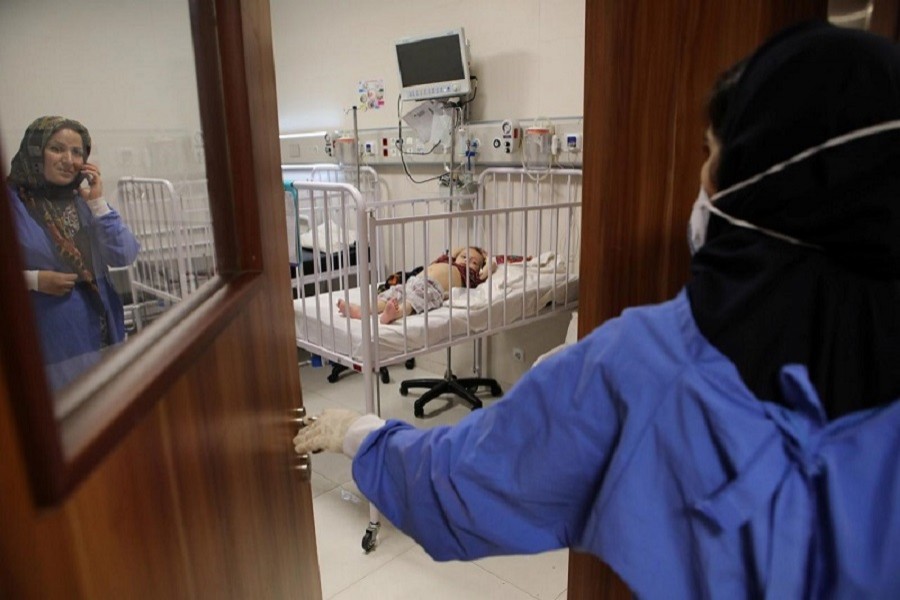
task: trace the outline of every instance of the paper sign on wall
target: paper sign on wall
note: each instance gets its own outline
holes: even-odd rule
[[[359,81],[358,91],[359,105],[359,110],[376,110],[380,108],[384,105],[384,84],[383,79]]]

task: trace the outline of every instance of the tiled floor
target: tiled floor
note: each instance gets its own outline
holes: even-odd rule
[[[369,517],[369,507],[352,482],[349,459],[341,455],[323,453],[313,456],[313,473],[314,515],[324,600],[564,600],[566,596],[568,552],[564,550],[533,556],[497,557],[470,562],[439,563],[432,561],[418,545],[383,519],[377,549],[366,555],[361,548],[361,542]],[[412,414],[415,390],[406,398],[399,395],[399,380],[436,375],[418,368],[408,371],[401,365],[391,368],[391,384],[381,384],[381,413],[384,418],[400,418],[424,427],[456,422],[470,411],[467,406],[450,399],[437,399],[427,405],[425,419],[415,419]],[[363,379],[359,374],[344,373],[339,382],[331,384],[325,380],[331,369],[305,366],[301,368],[304,403],[310,415],[328,407],[342,407],[360,410],[364,408]],[[487,407],[491,401],[489,397],[484,400]]]

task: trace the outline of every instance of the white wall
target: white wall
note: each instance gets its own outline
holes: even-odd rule
[[[532,119],[538,116],[556,117],[579,116],[583,111],[584,0],[396,0],[376,2],[357,0],[271,0],[280,131],[286,133],[352,128],[352,116],[344,113],[355,103],[359,80],[384,79],[386,103],[383,108],[359,113],[359,128],[396,126],[399,83],[393,41],[405,37],[424,34],[462,25],[470,42],[472,71],[479,79],[478,96],[473,105],[472,120]]]
[[[83,0],[79,3],[59,0],[1,0],[0,5],[0,71],[4,83],[0,89],[0,136],[5,174],[28,125],[38,116],[54,114],[77,119],[90,130],[94,146],[90,160],[102,166],[107,197],[113,201],[116,180],[122,175],[149,175],[175,178],[203,172],[202,153],[195,148],[200,128],[194,61],[187,0]]]
[[[583,115],[585,0],[385,0],[377,3],[353,0],[270,0],[271,6],[280,130],[282,134],[352,129],[352,112],[348,112],[357,100],[358,81],[383,79],[386,99],[384,108],[358,112],[359,129],[397,127],[399,82],[393,41],[404,37],[427,34],[459,26],[464,27],[470,43],[472,73],[478,77],[478,93],[469,118],[474,121],[497,121],[511,117],[525,124],[537,117],[573,117]],[[506,382],[515,381],[538,355],[564,340],[570,316],[563,315],[533,326],[497,335],[488,342],[487,374]],[[378,166],[378,173],[388,197],[401,198],[437,195],[437,184],[415,185],[408,180],[398,166]],[[471,369],[470,345],[464,344],[454,349],[454,368],[461,377]],[[413,172],[422,178],[439,172],[441,165],[416,165]],[[442,352],[421,360],[440,370],[444,356]],[[511,359],[513,347],[525,350],[525,361],[519,364]],[[405,103],[403,113],[413,107]]]

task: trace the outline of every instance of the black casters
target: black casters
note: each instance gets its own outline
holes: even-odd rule
[[[380,522],[370,522],[363,537],[361,545],[366,554],[370,553],[377,545],[377,538],[380,527]]]

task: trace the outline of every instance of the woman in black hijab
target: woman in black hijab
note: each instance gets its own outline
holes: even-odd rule
[[[719,194],[712,199],[715,207],[730,216],[801,241],[799,245],[732,224],[714,214],[710,219],[705,244],[692,261],[693,278],[687,286],[694,317],[706,338],[735,363],[745,383],[758,397],[783,403],[777,376],[783,364],[804,364],[830,418],[900,398],[900,127],[840,143],[841,136],[900,120],[900,51],[886,39],[817,23],[797,26],[768,41],[748,62],[727,96],[711,107],[711,127],[721,149],[714,177]],[[816,152],[740,189],[728,190],[804,152]]]

